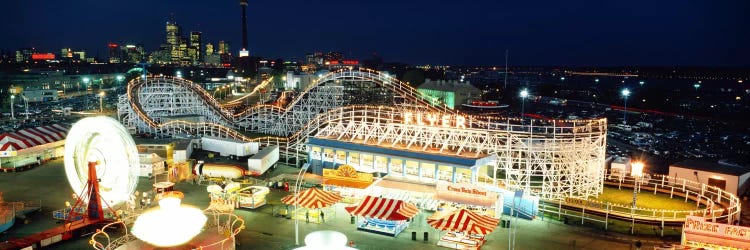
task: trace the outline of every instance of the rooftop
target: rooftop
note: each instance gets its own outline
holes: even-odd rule
[[[677,167],[696,170],[712,172],[736,176],[740,176],[750,172],[750,168],[733,166],[721,164],[714,162],[703,161],[695,160],[686,160],[677,162],[670,165],[670,167]]]

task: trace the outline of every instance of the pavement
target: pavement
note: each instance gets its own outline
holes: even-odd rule
[[[0,235],[0,241],[25,236],[60,225],[51,217],[51,212],[64,207],[65,201],[72,201],[72,190],[65,177],[62,160],[58,159],[27,171],[14,173],[0,173],[0,189],[6,201],[18,201],[41,200],[43,211],[28,215],[28,221],[19,221],[10,229]],[[599,228],[576,225],[567,225],[557,220],[548,218],[530,221],[518,219],[516,225],[516,242],[515,249],[635,249],[633,245],[638,239],[643,242],[643,249],[649,249],[671,238],[661,238],[650,236],[634,236],[605,231]],[[350,224],[350,218],[344,209],[345,204],[335,204],[335,214],[325,214],[332,219],[322,224],[299,222],[300,243],[304,244],[304,235],[319,230],[331,230],[340,231],[356,243],[358,249],[367,250],[385,249],[389,250],[402,249],[416,250],[423,249],[445,249],[435,245],[442,233],[428,226],[425,219],[432,213],[424,211],[418,215],[409,227],[396,237],[390,237],[357,231],[355,225]],[[295,240],[294,220],[274,216],[274,212],[285,205],[278,205],[278,200],[289,193],[282,190],[272,190],[268,198],[270,204],[255,210],[238,209],[234,212],[245,220],[246,229],[239,234],[237,249],[292,249],[296,247]],[[203,208],[208,207],[209,199],[205,186],[194,184],[189,181],[176,184],[175,189],[183,192],[185,196],[183,203]],[[482,249],[508,249],[508,229],[498,226],[492,234],[487,235],[487,241]],[[53,245],[53,249],[93,249],[88,243],[89,238],[81,238]],[[140,192],[151,190],[152,179],[141,178],[137,187]],[[295,168],[281,166],[271,173],[269,177],[281,174],[295,173]],[[417,233],[417,241],[411,239],[412,231]],[[428,232],[428,241],[423,241],[423,232]]]

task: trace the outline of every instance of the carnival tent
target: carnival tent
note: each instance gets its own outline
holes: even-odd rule
[[[54,124],[47,126],[43,126],[32,128],[28,128],[13,132],[0,134],[0,151],[16,151],[58,141],[65,139],[65,137],[69,128],[60,124]]]
[[[362,202],[358,206],[348,207],[344,208],[352,215],[360,216],[391,221],[400,221],[407,220],[415,216],[419,211],[415,205],[404,201],[370,196],[366,196]]]
[[[305,208],[311,209],[327,207],[339,201],[342,197],[338,194],[331,192],[326,191],[315,188],[309,188],[298,193],[299,199],[299,206]],[[295,205],[295,198],[293,193],[281,199],[282,202],[288,205]]]
[[[493,231],[500,220],[486,216],[480,215],[465,209],[460,209],[441,217],[434,219],[428,219],[428,223],[434,228],[444,231],[462,232],[463,233],[485,235]]]

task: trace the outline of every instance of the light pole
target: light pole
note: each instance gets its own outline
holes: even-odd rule
[[[14,110],[14,103],[15,95],[12,94],[11,97],[10,108],[11,106],[11,118],[14,119],[15,119]]]
[[[297,176],[295,186],[295,195],[294,197],[295,201],[294,212],[295,214],[293,215],[295,220],[295,244],[299,246],[299,223],[298,218],[296,214],[298,208],[299,202],[298,198],[299,191],[301,184],[301,180],[304,173],[306,172],[310,165],[311,164],[307,163],[302,166],[302,167]]]
[[[103,97],[105,96],[105,92],[103,91],[102,90],[99,94],[100,104],[100,113],[103,113]]]
[[[640,180],[643,176],[644,164],[643,162],[638,161],[636,162],[631,162],[631,175],[634,179],[633,191],[633,198],[631,210],[632,221],[631,228],[631,235],[634,231],[634,212],[636,208],[637,199],[637,195],[639,191]]]
[[[88,77],[85,77],[81,80],[83,80],[84,86],[86,90],[87,92],[88,90],[88,84],[90,80]]]
[[[20,95],[23,101],[24,101],[25,107],[25,117],[27,121],[29,119],[28,102],[27,97],[26,99],[25,95],[22,94]]]
[[[629,89],[626,88],[621,91],[621,95],[623,96],[624,103],[623,120],[623,124],[627,124],[627,99],[631,93]]]
[[[522,121],[524,117],[525,99],[527,98],[529,94],[527,89],[523,89],[520,93],[520,97],[522,98],[522,103],[521,116]]]

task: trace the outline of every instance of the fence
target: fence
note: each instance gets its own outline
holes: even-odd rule
[[[689,215],[702,216],[713,222],[739,223],[741,206],[739,198],[732,194],[715,187],[684,179],[661,175],[648,176],[644,178],[636,179],[619,175],[607,175],[605,179],[605,185],[621,188],[635,188],[639,192],[647,192],[669,194],[670,198],[683,197],[685,201],[691,200],[696,202],[696,210],[681,210],[655,209],[636,207],[590,199],[567,198],[563,200],[546,200],[541,203],[539,211],[557,215],[559,219],[563,216],[580,218],[582,225],[586,220],[590,221],[604,223],[606,229],[611,219],[631,222],[631,234],[636,223],[643,224],[660,225],[662,237],[665,225],[680,225],[685,222],[685,216]],[[567,213],[572,210],[576,213]],[[706,205],[702,209],[700,205]]]

